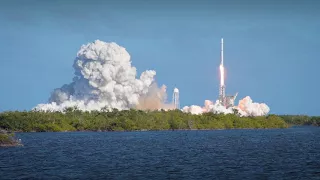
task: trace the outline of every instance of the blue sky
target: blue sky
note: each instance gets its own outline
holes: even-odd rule
[[[69,0],[65,2],[61,0],[53,1],[45,0],[39,1],[31,0],[25,1],[9,0],[0,2],[0,52],[1,56],[0,65],[0,111],[30,109],[40,103],[45,103],[53,89],[72,81],[73,75],[72,63],[81,45],[98,39],[109,42],[113,41],[126,48],[132,57],[133,65],[137,67],[139,73],[148,69],[153,69],[157,71],[156,79],[159,85],[166,84],[170,100],[172,90],[176,85],[180,90],[181,105],[203,105],[205,99],[215,100],[218,96],[218,70],[220,54],[220,38],[223,37],[225,42],[225,67],[227,72],[226,87],[227,93],[232,94],[239,91],[238,100],[248,95],[256,102],[265,102],[271,109],[270,113],[283,114],[297,114],[320,115],[319,97],[320,53],[319,49],[320,45],[320,3],[311,0],[301,1],[255,1],[251,0],[237,1],[194,0],[180,1],[131,1],[127,0],[113,1],[75,1]]]

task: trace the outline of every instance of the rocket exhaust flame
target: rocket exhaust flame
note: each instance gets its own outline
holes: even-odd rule
[[[220,86],[224,86],[224,68],[222,64],[220,66]]]

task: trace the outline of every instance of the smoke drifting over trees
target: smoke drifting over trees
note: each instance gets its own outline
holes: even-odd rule
[[[194,114],[200,114],[208,112],[219,113],[227,114],[236,113],[236,112],[241,116],[261,116],[265,115],[269,113],[270,109],[265,103],[254,103],[250,97],[246,95],[246,97],[239,101],[239,102],[238,106],[230,107],[231,108],[226,108],[223,106],[217,101],[214,104],[212,101],[206,100],[205,103],[204,107],[202,107],[194,105],[190,106],[186,106],[182,109],[184,112],[188,112]]]
[[[110,110],[115,108],[121,110],[133,108],[144,110],[148,110],[173,109],[173,105],[165,103],[167,98],[166,89],[166,85],[159,88],[154,79],[156,72],[152,70],[143,71],[139,78],[137,78],[136,68],[132,66],[129,53],[124,48],[114,43],[108,43],[98,40],[81,46],[74,61],[73,65],[75,77],[71,83],[63,85],[61,88],[57,88],[52,92],[48,103],[38,105],[33,109],[43,111],[63,111],[69,107],[76,107],[80,110],[88,111],[106,109]],[[249,96],[239,101],[239,105],[227,109],[219,104],[218,102],[214,103],[206,99],[204,107],[193,105],[189,107],[185,106],[181,111],[195,114],[201,114],[205,112],[221,113],[228,114],[237,112],[242,116],[257,116],[266,115],[269,111],[269,107],[265,104],[253,103]]]
[[[115,108],[122,110],[131,108],[148,109],[154,110],[163,108],[167,105],[164,104],[166,95],[165,88],[158,88],[154,81],[155,71],[151,70],[144,71],[138,80],[136,77],[137,73],[136,68],[132,66],[129,53],[122,47],[114,43],[108,43],[98,40],[94,41],[94,42],[81,46],[74,61],[73,67],[75,71],[75,76],[72,83],[64,85],[60,88],[55,89],[52,93],[48,104],[40,104],[34,108],[37,110],[52,111],[62,111],[64,108],[77,106],[81,110],[99,110],[102,108],[106,108],[110,109]]]

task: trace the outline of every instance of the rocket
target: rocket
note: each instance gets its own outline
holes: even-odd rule
[[[224,65],[223,49],[223,38],[221,38],[221,60],[219,68],[220,70],[220,79],[219,96],[220,104],[224,106],[226,105],[226,101],[225,90],[226,88],[224,82],[224,67],[223,63]]]
[[[221,63],[222,67],[224,63],[223,50],[223,38],[221,38]]]
[[[225,91],[226,93],[225,79],[224,61],[223,50],[223,38],[221,38],[221,60],[219,70],[220,68],[220,79],[219,96],[219,100],[220,104],[227,108],[230,107],[234,106],[234,101],[236,98],[238,93],[237,93],[233,96],[226,96]]]

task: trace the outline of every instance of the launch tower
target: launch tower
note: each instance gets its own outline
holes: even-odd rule
[[[176,88],[174,88],[174,89],[172,100],[173,98],[172,102],[175,110],[176,109],[180,109],[179,94],[179,90]]]

